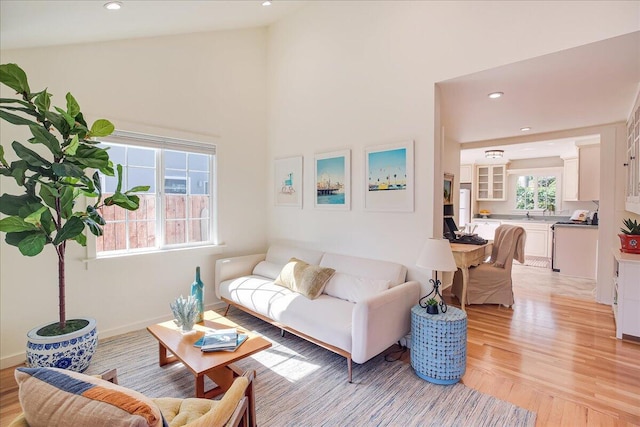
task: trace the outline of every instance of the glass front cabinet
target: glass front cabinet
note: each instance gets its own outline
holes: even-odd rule
[[[476,200],[481,201],[502,201],[506,200],[506,192],[507,188],[506,183],[506,165],[478,165],[476,169]]]
[[[627,142],[625,160],[624,164],[626,171],[626,194],[625,207],[627,211],[634,212],[640,215],[640,93],[637,98],[632,112],[627,123]]]

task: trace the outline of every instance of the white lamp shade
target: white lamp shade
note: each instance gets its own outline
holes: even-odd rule
[[[425,243],[423,247],[416,263],[416,266],[435,271],[456,271],[457,267],[454,259],[449,240],[434,238],[429,238]]]

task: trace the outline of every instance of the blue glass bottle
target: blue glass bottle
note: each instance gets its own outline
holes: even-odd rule
[[[200,269],[199,265],[196,269],[196,276],[194,281],[191,286],[191,294],[197,301],[198,311],[198,315],[195,322],[199,322],[203,321],[204,305],[204,287],[203,283],[200,278]]]

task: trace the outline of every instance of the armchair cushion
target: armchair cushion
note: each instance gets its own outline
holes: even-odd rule
[[[54,368],[17,368],[15,372],[16,380],[19,386],[19,399],[28,425],[32,427],[77,426],[85,425],[111,427],[121,426],[154,427],[164,426],[161,411],[150,399],[139,393],[98,378],[71,371]]]
[[[233,384],[220,400],[212,400],[196,398],[179,399],[175,398],[161,398],[153,399],[154,403],[157,404],[168,423],[169,427],[219,427],[224,426],[231,417],[238,404],[243,398],[249,382],[247,377],[240,377],[235,379]]]

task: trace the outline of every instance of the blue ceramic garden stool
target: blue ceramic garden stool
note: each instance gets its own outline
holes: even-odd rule
[[[446,313],[434,314],[428,314],[425,309],[416,304],[411,311],[411,364],[417,375],[423,379],[436,384],[447,385],[457,383],[464,374],[466,369],[467,316],[465,312],[454,307],[447,307]]]

